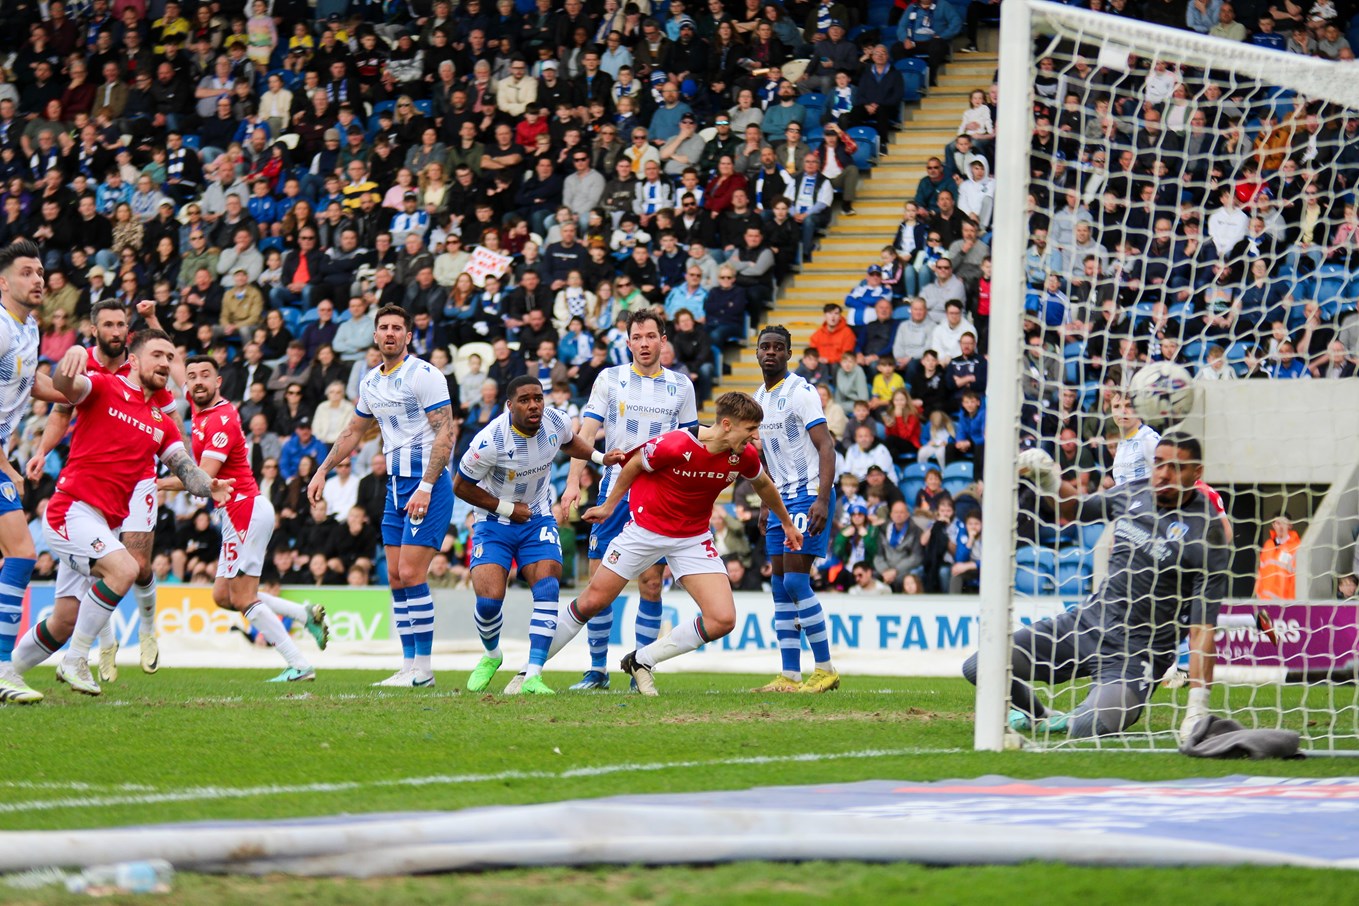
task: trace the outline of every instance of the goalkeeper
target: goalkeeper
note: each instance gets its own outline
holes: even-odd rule
[[[1082,606],[1017,630],[1013,637],[1010,726],[1017,730],[1035,730],[1084,738],[1120,733],[1137,723],[1158,679],[1174,661],[1184,633],[1189,635],[1189,708],[1179,731],[1185,738],[1206,714],[1216,656],[1214,632],[1225,587],[1228,553],[1220,521],[1195,483],[1202,474],[1202,450],[1197,438],[1174,430],[1159,438],[1149,480],[1136,480],[1090,496],[1082,496],[1075,484],[1061,480],[1058,467],[1047,453],[1033,448],[1018,455],[1018,471],[1045,495],[1058,497],[1057,504],[1064,519],[1112,522],[1114,539],[1107,578]],[[1094,681],[1086,698],[1069,714],[1050,712],[1036,700],[1031,682],[1056,684],[1087,677]],[[975,654],[963,665],[965,678],[976,683],[977,659]]]

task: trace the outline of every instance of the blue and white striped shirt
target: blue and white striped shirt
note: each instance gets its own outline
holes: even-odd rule
[[[696,396],[692,382],[688,377],[664,368],[654,377],[641,375],[632,364],[611,367],[598,375],[582,416],[595,419],[604,425],[606,450],[630,451],[667,432],[697,425]],[[607,467],[600,485],[600,495],[606,495],[622,466]]]
[[[574,439],[569,416],[559,410],[546,408],[538,431],[532,435],[524,435],[512,425],[510,413],[505,411],[477,434],[458,466],[459,474],[501,499],[528,504],[534,515],[551,516],[552,493],[551,482],[553,461],[557,453]],[[477,508],[476,520],[509,523],[509,519]]]
[[[764,413],[760,428],[760,436],[766,467],[782,498],[786,500],[818,494],[820,482],[820,455],[808,432],[814,426],[825,423],[824,411],[817,391],[810,383],[796,373],[790,373],[770,390],[762,382],[752,396],[762,407]]]
[[[0,443],[7,452],[10,440],[23,416],[28,410],[37,367],[40,337],[36,318],[30,313],[22,322],[7,311],[0,312]]]
[[[362,417],[375,419],[380,427],[389,475],[401,477],[422,477],[428,462],[435,436],[428,420],[428,412],[450,405],[447,378],[428,363],[412,355],[408,355],[391,373],[384,374],[381,366],[371,369],[361,382],[356,413]]]

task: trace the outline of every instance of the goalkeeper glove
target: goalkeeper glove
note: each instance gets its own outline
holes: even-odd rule
[[[1185,716],[1180,727],[1180,741],[1188,740],[1198,725],[1209,716],[1209,704],[1210,690],[1205,687],[1195,687],[1190,689],[1188,696],[1188,703]]]
[[[1040,449],[1033,448],[1022,452],[1017,457],[1018,475],[1033,482],[1041,492],[1047,495],[1056,495],[1060,488],[1060,473],[1052,457]]]

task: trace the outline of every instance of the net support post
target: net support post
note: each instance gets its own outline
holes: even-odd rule
[[[1000,288],[990,325],[987,404],[986,461],[984,470],[983,521],[986,528],[986,558],[992,567],[982,569],[974,744],[976,750],[999,751],[1004,747],[1009,683],[1016,507],[1016,475],[1020,406],[1021,310],[1025,299],[1026,203],[1030,131],[1029,93],[1032,34],[1029,0],[1012,0],[1001,5],[1000,55],[996,161],[996,213],[993,225],[993,285]]]

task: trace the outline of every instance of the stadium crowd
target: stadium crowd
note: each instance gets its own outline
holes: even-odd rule
[[[628,357],[620,319],[643,307],[664,315],[672,338],[662,364],[690,375],[703,399],[723,377],[724,357],[773,307],[778,280],[809,260],[834,211],[851,216],[859,176],[853,127],[894,128],[904,96],[902,61],[925,59],[932,80],[964,31],[969,51],[999,3],[919,0],[883,16],[866,2],[497,0],[320,1],[18,0],[0,10],[7,59],[0,97],[0,242],[24,235],[40,243],[50,279],[42,316],[44,359],[91,340],[90,308],[98,299],[155,300],[158,320],[187,352],[220,360],[226,396],[240,406],[256,473],[279,513],[272,579],[313,584],[383,581],[376,531],[385,476],[376,435],[327,483],[324,507],[306,504],[309,475],[352,413],[358,379],[374,362],[372,312],[393,301],[415,314],[414,351],[447,374],[464,444],[498,411],[508,379],[530,372],[573,417],[599,371]],[[1024,413],[1027,443],[1042,443],[1093,487],[1106,480],[1118,438],[1107,397],[1143,361],[1182,360],[1207,379],[1352,376],[1353,327],[1341,323],[1359,224],[1350,190],[1359,174],[1359,117],[1259,85],[1156,61],[1101,67],[1098,47],[1061,47],[1039,64],[1031,161]],[[976,590],[981,555],[979,468],[983,465],[997,93],[995,84],[972,91],[955,138],[931,160],[894,236],[809,340],[797,372],[818,385],[842,457],[833,554],[817,568],[816,582],[866,593]],[[1290,52],[1348,60],[1347,23],[1330,2],[1249,10],[1223,2],[1091,0],[1089,7]],[[162,500],[154,566],[161,582],[210,580],[218,539],[208,514],[180,494]],[[758,588],[765,565],[756,515],[738,488],[735,505],[714,513],[713,529],[735,585]],[[430,584],[462,582],[469,537],[461,506]],[[14,441],[21,465],[36,448],[47,411],[38,402]],[[26,497],[39,514],[65,454],[59,447]]]
[[[415,315],[414,351],[445,372],[461,420],[460,449],[497,411],[510,378],[533,372],[563,409],[579,406],[600,369],[627,359],[623,317],[645,307],[663,314],[672,338],[663,365],[691,375],[703,399],[722,374],[723,350],[743,340],[772,304],[778,279],[810,257],[834,210],[853,214],[856,142],[840,127],[892,121],[901,102],[902,80],[877,44],[845,40],[865,8],[841,3],[604,3],[417,0],[411,3],[130,0],[18,1],[1,8],[0,241],[26,236],[39,243],[50,280],[41,318],[44,368],[75,343],[92,343],[91,307],[107,297],[126,303],[135,330],[154,317],[186,354],[210,354],[221,363],[225,396],[240,407],[256,475],[279,512],[272,579],[317,584],[384,580],[376,537],[385,481],[376,433],[328,484],[325,507],[307,505],[305,483],[352,412],[359,377],[378,358],[371,345],[373,311],[395,301]],[[154,568],[162,582],[210,580],[219,537],[208,512],[181,494],[161,500]],[[468,542],[466,512],[459,512],[431,582],[459,582]],[[36,527],[67,450],[61,446],[25,494]],[[14,439],[13,456],[22,463],[37,450],[47,409],[39,402]],[[43,551],[37,575],[51,576],[51,556]],[[154,312],[133,313],[141,300],[155,300]],[[816,88],[823,105],[798,103]]]

